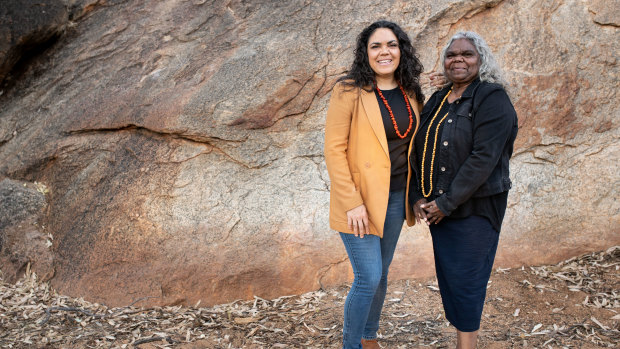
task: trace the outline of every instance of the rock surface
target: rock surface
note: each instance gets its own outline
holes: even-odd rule
[[[47,207],[45,196],[47,188],[39,183],[32,184],[19,182],[4,178],[0,183],[0,264],[3,275],[8,282],[16,282],[30,267],[31,263],[36,263],[38,272],[47,280],[54,275],[53,254],[51,250],[51,237],[44,232],[45,228],[39,223],[44,216],[44,212]]]
[[[65,3],[60,0],[20,0],[18,1],[3,1],[0,10],[0,83],[4,81],[7,76],[13,69],[21,61],[27,61],[30,56],[43,50],[57,39],[62,33],[68,21],[68,11]]]
[[[351,278],[350,266],[337,234],[328,228],[329,182],[322,155],[324,119],[330,90],[336,78],[350,65],[355,37],[364,26],[381,17],[399,22],[414,40],[427,71],[437,69],[439,51],[450,35],[461,29],[473,29],[486,38],[512,83],[511,94],[520,119],[520,132],[512,165],[513,188],[496,263],[501,267],[556,262],[567,256],[620,244],[618,93],[618,11],[604,1],[516,0],[345,2],[295,0],[290,2],[181,0],[159,2],[127,1],[68,1],[64,36],[25,68],[19,79],[0,93],[0,178],[41,183],[47,186],[46,207],[39,222],[54,239],[50,249],[55,273],[50,283],[63,292],[110,305],[125,305],[148,295],[150,304],[214,304],[255,295],[270,298],[342,283]],[[432,247],[422,227],[404,230],[391,271],[392,279],[432,275]],[[40,275],[48,273],[44,263],[34,259],[31,267]]]

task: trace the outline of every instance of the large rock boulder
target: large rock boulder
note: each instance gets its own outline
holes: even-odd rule
[[[514,185],[496,264],[506,266],[558,261],[570,255],[620,243],[617,103],[618,65],[615,44],[618,40],[617,9],[598,1],[404,1],[343,3],[330,1],[183,1],[148,2],[132,1],[74,1],[68,6],[72,19],[61,39],[0,96],[0,178],[42,183],[49,189],[42,222],[50,236],[55,273],[50,282],[61,291],[111,305],[124,305],[140,297],[151,296],[148,302],[160,304],[195,303],[210,304],[255,296],[268,297],[296,293],[344,282],[352,277],[340,237],[328,227],[329,181],[322,156],[324,119],[330,90],[336,79],[350,65],[355,37],[364,26],[381,17],[399,22],[412,36],[427,71],[437,69],[438,55],[447,38],[459,29],[472,29],[484,35],[512,81],[511,94],[520,118],[520,133],[512,165]],[[432,251],[425,229],[418,227],[403,231],[393,266],[391,278],[427,276],[433,274]]]

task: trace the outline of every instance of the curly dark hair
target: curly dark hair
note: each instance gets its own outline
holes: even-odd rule
[[[375,30],[379,28],[387,28],[391,30],[397,38],[401,55],[400,61],[399,65],[395,71],[395,78],[407,93],[414,96],[419,103],[424,103],[424,96],[419,81],[420,74],[423,72],[423,66],[418,57],[415,49],[412,44],[407,34],[396,24],[392,22],[384,20],[380,20],[373,23],[367,27],[358,35],[354,55],[354,60],[350,70],[343,76],[337,80],[348,86],[357,87],[367,89],[375,85],[375,73],[371,68],[368,59],[367,45],[370,37]]]

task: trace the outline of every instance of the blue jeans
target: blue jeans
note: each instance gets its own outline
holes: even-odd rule
[[[345,302],[343,332],[343,348],[361,348],[361,339],[375,339],[379,325],[379,321],[386,293],[388,271],[405,218],[405,190],[394,192],[390,192],[384,228],[383,238],[373,235],[366,235],[363,239],[351,234],[340,233],[352,266],[354,275],[354,281]]]

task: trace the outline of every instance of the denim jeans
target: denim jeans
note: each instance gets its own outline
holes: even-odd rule
[[[379,321],[387,289],[387,283],[388,269],[393,257],[395,249],[405,218],[405,191],[390,192],[384,228],[383,238],[373,235],[366,235],[363,239],[351,234],[340,233],[352,266],[354,275],[354,281],[345,302],[343,330],[343,348],[361,348],[361,339],[375,339],[379,325]]]

